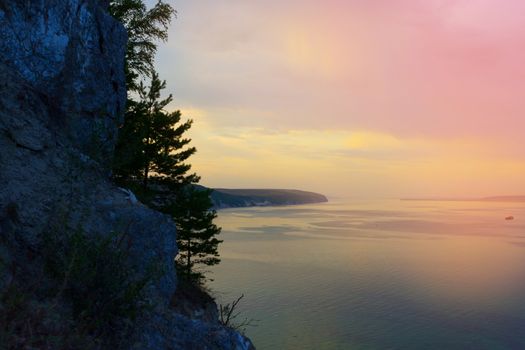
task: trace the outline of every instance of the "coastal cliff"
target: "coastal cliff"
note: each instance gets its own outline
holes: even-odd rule
[[[239,207],[270,206],[296,205],[322,203],[329,201],[324,195],[312,192],[298,190],[276,189],[224,189],[220,188],[213,190],[211,197],[214,204],[215,208],[219,209]]]
[[[253,349],[249,340],[233,330],[220,325],[216,317],[201,318],[199,306],[194,306],[196,313],[181,313],[173,308],[177,287],[174,259],[177,253],[175,226],[169,217],[152,210],[138,202],[130,192],[115,186],[110,179],[112,156],[119,126],[122,122],[126,99],[124,68],[126,33],[123,27],[107,14],[103,0],[56,0],[20,1],[2,0],[0,5],[0,161],[0,312],[4,329],[0,336],[11,348],[63,349],[84,346],[89,339],[94,349],[109,348],[104,337],[112,337],[112,348],[135,349]],[[92,267],[90,259],[78,271],[101,273],[92,279],[98,284],[116,270],[129,287],[132,292],[140,289],[140,311],[124,319],[112,319],[113,314],[106,315],[112,328],[95,333],[93,324],[86,325],[86,313],[78,312],[78,300],[71,299],[72,291],[81,290],[72,280],[81,256],[89,259],[90,247],[97,248]],[[118,265],[112,271],[98,263],[107,246],[95,242],[112,242],[115,235]],[[103,300],[85,290],[85,300]],[[70,246],[86,248],[68,256]],[[63,273],[57,270],[57,262],[66,261]],[[107,300],[98,310],[105,310],[114,300]],[[121,292],[115,289],[115,300],[124,300]],[[217,308],[212,300],[201,309]],[[19,325],[14,317],[23,316],[28,315]],[[79,241],[79,231],[88,241]],[[61,243],[50,248],[49,241]]]

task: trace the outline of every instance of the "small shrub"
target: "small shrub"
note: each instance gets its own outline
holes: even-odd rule
[[[256,320],[252,319],[245,318],[240,321],[239,320],[240,313],[237,309],[239,302],[244,298],[244,294],[243,294],[232,302],[225,305],[219,304],[219,322],[223,325],[244,334],[246,330],[246,327],[252,327],[256,326]]]
[[[112,234],[106,237],[87,237],[82,231],[78,231],[65,238],[55,235],[48,235],[44,241],[45,271],[58,283],[55,289],[56,299],[63,298],[70,303],[76,326],[81,332],[101,340],[105,343],[109,342],[114,346],[118,345],[122,339],[115,339],[115,335],[125,336],[136,317],[149,306],[145,299],[145,288],[157,274],[153,269],[139,278],[130,268],[128,260],[129,248],[123,242],[126,235]]]
[[[33,285],[27,285],[18,274],[13,273],[7,281],[0,289],[0,349],[4,350],[27,349],[47,349],[51,350],[80,349],[90,350],[96,348],[96,343],[94,339],[72,327],[73,323],[70,313],[67,309],[49,299],[42,299],[38,293],[38,289]],[[12,271],[16,272],[16,265],[11,265]]]

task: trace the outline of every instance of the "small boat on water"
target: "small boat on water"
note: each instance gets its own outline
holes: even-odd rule
[[[514,216],[509,216],[505,217],[505,220],[509,221],[514,220]]]

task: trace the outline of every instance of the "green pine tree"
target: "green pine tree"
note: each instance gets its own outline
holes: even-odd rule
[[[210,197],[211,190],[200,188],[193,186],[187,186],[184,191],[181,191],[176,201],[172,207],[173,217],[177,227],[179,254],[176,260],[176,265],[179,276],[196,283],[200,284],[205,280],[204,271],[196,268],[196,265],[212,266],[220,262],[218,251],[218,246],[222,241],[215,237],[220,233],[221,229],[212,222],[217,216],[215,211],[210,209],[212,205]]]
[[[160,185],[176,190],[187,184],[199,182],[199,177],[195,174],[187,174],[192,165],[184,162],[197,150],[189,145],[191,139],[184,137],[184,133],[192,126],[192,119],[181,122],[181,111],[167,112],[164,108],[173,100],[171,95],[161,100],[161,92],[165,87],[165,82],[160,80],[157,74],[153,73],[150,86],[146,88],[141,82],[138,87],[139,100],[131,103],[126,113],[125,122],[120,131],[115,153],[114,175],[118,183],[143,193],[153,190],[149,184]]]
[[[179,273],[184,279],[200,284],[205,280],[204,272],[197,269],[196,266],[211,266],[219,263],[218,245],[222,242],[215,237],[221,232],[213,222],[217,214],[212,208],[210,196],[211,191],[194,185],[201,179],[194,173],[189,173],[191,165],[185,161],[196,152],[195,147],[188,146],[191,140],[183,135],[191,128],[192,120],[182,122],[180,111],[168,112],[164,109],[172,100],[172,95],[162,100],[161,93],[165,86],[165,82],[161,81],[156,73],[153,73],[150,86],[146,88],[141,82],[137,91],[139,99],[129,106],[126,115],[126,121],[120,132],[116,149],[114,173],[116,182],[123,186],[133,189],[141,201],[155,209],[171,215],[177,226],[177,242],[179,249],[179,255],[176,260],[176,266]]]
[[[135,91],[139,89],[139,81],[141,77],[151,77],[154,70],[154,58],[157,51],[157,46],[156,41],[166,41],[168,37],[168,27],[172,18],[176,13],[172,6],[159,0],[151,9],[148,10],[143,0],[111,0],[108,9],[110,14],[124,25],[128,34],[128,40],[125,65],[126,75],[126,82],[128,91]]]
[[[195,265],[211,266],[219,263],[218,245],[222,242],[215,237],[221,230],[212,222],[216,217],[210,197],[210,190],[204,190],[195,186],[201,178],[194,173],[189,173],[191,165],[185,161],[197,151],[188,144],[192,141],[183,134],[191,128],[192,120],[181,122],[181,111],[169,112],[165,109],[172,100],[172,95],[161,100],[161,92],[166,86],[165,82],[160,80],[153,67],[157,40],[167,40],[167,28],[175,12],[173,8],[159,0],[154,7],[148,10],[142,0],[110,0],[109,12],[124,24],[128,33],[128,42],[125,68],[127,88],[132,93],[128,98],[125,121],[120,130],[115,152],[114,165],[114,179],[120,185],[132,189],[143,203],[172,216],[178,228],[177,241],[180,253],[176,261],[177,271],[192,282],[203,283],[204,273],[196,270]],[[146,87],[142,82],[142,78],[151,78],[150,86]]]

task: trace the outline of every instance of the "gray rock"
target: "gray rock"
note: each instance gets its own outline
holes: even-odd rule
[[[139,203],[132,192],[115,187],[107,177],[118,127],[122,120],[126,95],[124,73],[126,34],[124,28],[107,14],[100,0],[0,0],[0,258],[3,268],[13,261],[28,265],[35,259],[24,252],[38,252],[43,231],[67,232],[78,229],[93,236],[124,233],[129,250],[128,268],[139,276],[148,273],[148,266],[161,263],[162,277],[147,287],[147,297],[155,307],[137,321],[127,347],[135,349],[248,349],[253,347],[246,338],[214,321],[193,319],[175,312],[170,306],[177,284],[173,261],[177,253],[175,226],[170,218]],[[8,272],[0,280],[0,287],[11,279]]]
[[[4,0],[0,2],[0,62],[12,69],[39,92],[42,100],[52,112],[52,121],[61,125],[75,145],[83,152],[98,160],[103,161],[107,166],[113,150],[117,127],[121,123],[126,97],[125,82],[123,73],[126,36],[124,28],[110,17],[100,6],[100,1],[92,0],[73,0],[67,1],[45,0],[19,1]],[[26,144],[38,150],[42,146],[38,144]],[[23,145],[27,143],[19,133]]]
[[[129,195],[123,192],[108,180],[100,163],[85,155],[69,137],[68,133],[50,122],[53,117],[38,91],[10,69],[0,64],[0,75],[6,78],[0,82],[0,196],[0,229],[2,234],[12,234],[33,250],[38,250],[40,237],[44,231],[76,230],[80,228],[87,234],[100,235],[124,232],[130,241],[130,269],[142,275],[150,265],[161,261],[165,275],[155,284],[149,287],[148,298],[160,306],[167,307],[176,286],[176,278],[173,263],[177,250],[175,240],[175,227],[170,218],[129,199]],[[16,223],[5,214],[9,206],[16,206]]]
[[[217,349],[238,350],[250,350],[255,349],[251,341],[237,332],[216,323],[209,323],[187,317],[183,315],[168,312],[163,313],[157,313],[152,316],[155,320],[151,322],[146,322],[146,326],[137,334],[137,338],[132,349],[137,350],[176,349],[207,350]]]

